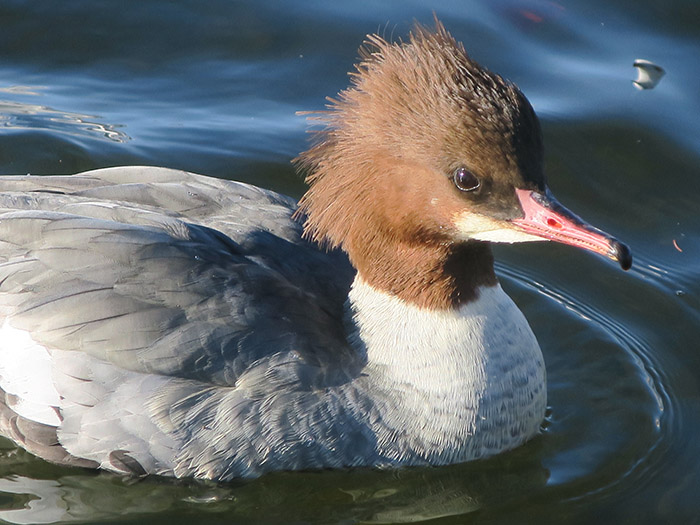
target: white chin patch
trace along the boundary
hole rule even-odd
[[[455,215],[454,224],[460,235],[465,240],[474,240],[498,243],[512,243],[542,241],[546,241],[547,239],[534,235],[526,233],[520,230],[508,227],[504,227],[505,222],[492,219],[484,216],[468,213],[463,213]]]
[[[547,239],[517,230],[511,229],[500,229],[498,230],[494,230],[482,232],[472,235],[470,238],[475,240],[499,243],[515,243],[524,242],[547,241]]]

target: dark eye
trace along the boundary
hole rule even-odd
[[[454,171],[453,179],[454,183],[458,189],[462,191],[469,192],[476,190],[480,187],[480,182],[478,178],[470,171],[463,167],[458,169]]]

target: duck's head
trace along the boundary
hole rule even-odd
[[[543,146],[539,121],[528,101],[516,86],[476,64],[438,21],[434,31],[418,26],[411,34],[408,42],[390,43],[376,35],[369,36],[361,52],[361,61],[351,75],[352,85],[329,103],[328,110],[312,117],[325,125],[314,146],[299,157],[298,162],[307,171],[310,188],[300,202],[300,213],[305,216],[305,235],[323,244],[344,249],[366,282],[419,306],[445,308],[468,301],[478,295],[478,286],[495,284],[489,242],[515,242],[552,240],[584,248],[617,260],[625,270],[632,265],[629,248],[585,222],[557,202],[548,189],[543,168]]]

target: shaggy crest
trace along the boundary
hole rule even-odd
[[[348,240],[366,237],[368,225],[381,228],[386,224],[380,217],[371,218],[364,215],[378,209],[373,205],[379,180],[400,177],[402,169],[413,170],[416,165],[427,166],[436,171],[448,173],[466,161],[477,166],[486,154],[502,158],[504,166],[493,166],[507,172],[529,167],[536,186],[542,186],[542,143],[537,119],[527,100],[516,87],[482,67],[470,58],[461,44],[436,20],[435,31],[417,24],[407,42],[390,43],[378,35],[369,35],[360,50],[361,61],[350,75],[352,85],[329,103],[327,111],[311,113],[310,120],[324,124],[326,129],[315,132],[314,146],[294,160],[305,171],[310,189],[301,200],[299,215],[305,215],[305,236],[330,247],[345,246]],[[420,231],[405,231],[407,235],[425,238]]]

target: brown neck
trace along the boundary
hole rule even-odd
[[[378,249],[347,247],[352,261],[365,282],[377,289],[382,290],[416,306],[433,309],[446,309],[458,307],[478,298],[478,287],[483,286],[494,286],[497,282],[493,266],[493,256],[488,243],[472,242],[446,245],[419,245],[395,244],[385,245]]]

